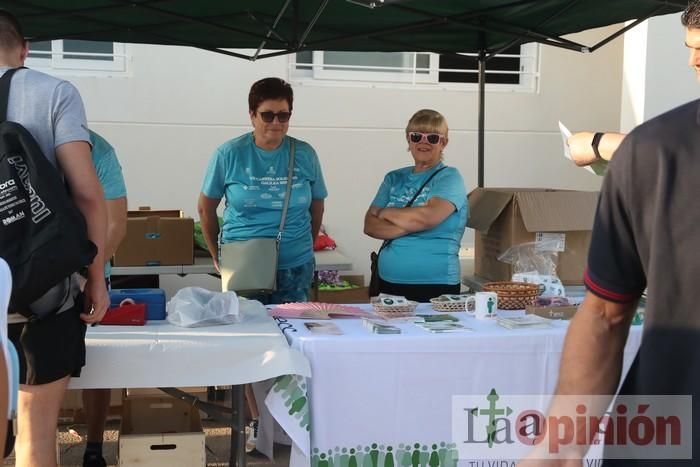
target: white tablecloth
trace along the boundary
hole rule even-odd
[[[312,335],[300,320],[277,320],[291,345],[310,359],[313,378],[282,378],[270,393],[266,402],[272,413],[294,440],[292,465],[320,465],[329,458],[342,466],[353,454],[358,465],[375,451],[381,466],[388,446],[392,447],[395,466],[406,460],[406,451],[413,455],[415,443],[419,444],[418,457],[428,461],[433,451],[441,459],[440,465],[456,465],[456,458],[450,459],[452,395],[485,395],[495,388],[499,394],[551,394],[555,388],[567,322],[555,321],[552,328],[532,330],[507,330],[493,322],[479,321],[463,313],[453,313],[475,332],[434,334],[410,324],[400,324],[403,333],[399,335],[374,335],[363,329],[361,321],[353,319],[333,320],[344,333],[339,336]],[[641,341],[641,327],[633,326],[625,349],[624,372],[628,369]],[[432,312],[430,305],[420,305],[417,312]]]
[[[272,319],[266,316],[255,321],[232,325],[195,328],[181,328],[162,321],[149,321],[146,326],[103,326],[89,327],[86,338],[87,362],[80,377],[71,379],[69,389],[137,387],[158,387],[234,385],[259,381],[287,374],[310,375],[308,360],[297,350],[291,349],[278,327]]]

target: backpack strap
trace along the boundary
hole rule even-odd
[[[3,75],[0,79],[0,122],[3,122],[7,120],[7,113],[9,102],[9,96],[11,81],[12,77],[17,70],[25,68],[26,67],[21,67],[8,69]]]

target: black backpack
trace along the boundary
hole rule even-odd
[[[0,255],[9,265],[12,273],[13,287],[9,310],[19,312],[29,317],[35,317],[29,310],[29,305],[56,285],[66,281],[67,277],[90,264],[97,253],[96,247],[88,238],[86,221],[70,197],[58,170],[50,163],[33,137],[23,126],[15,122],[6,121],[11,79],[17,69],[9,69],[0,79]]]

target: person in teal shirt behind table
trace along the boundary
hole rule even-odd
[[[202,232],[215,266],[219,270],[219,243],[262,237],[277,237],[286,190],[291,137],[287,136],[293,105],[293,91],[289,84],[278,78],[266,78],[253,83],[249,93],[249,114],[254,131],[228,141],[217,148],[211,158],[205,176],[198,203]],[[313,244],[320,230],[327,191],[317,154],[309,144],[295,139],[295,166],[285,228],[280,244],[276,282],[277,290],[270,294],[249,296],[266,304],[308,301],[315,267]],[[251,452],[256,446],[259,413],[251,387],[246,385],[245,393],[252,419],[248,427],[246,451]],[[221,233],[216,210],[222,198],[226,198]]]
[[[445,118],[435,110],[423,109],[413,114],[406,128],[406,137],[415,165],[391,171],[385,177],[365,216],[364,230],[367,235],[382,240],[393,240],[379,255],[379,292],[402,296],[420,302],[428,302],[430,298],[445,294],[459,294],[461,277],[458,253],[465,228],[468,213],[467,196],[462,176],[456,168],[444,166],[443,151],[448,142],[448,127]],[[427,179],[438,170],[410,207],[405,207]]]
[[[253,131],[228,141],[217,148],[211,158],[205,176],[198,203],[202,232],[218,271],[218,240],[222,243],[253,238],[277,236],[285,195],[291,137],[287,135],[292,112],[293,92],[289,84],[278,78],[265,78],[253,84],[249,94],[249,112]],[[277,276],[277,290],[270,294],[253,297],[266,304],[307,301],[313,278],[314,266],[313,243],[320,228],[327,191],[317,153],[309,144],[295,139],[295,168],[285,227],[280,246]],[[219,232],[216,210],[222,198],[225,198],[222,232]]]
[[[107,233],[105,245],[105,258],[111,258],[126,234],[127,206],[127,192],[122,170],[114,149],[103,137],[89,129],[89,135],[92,148],[92,161],[104,193],[107,209]],[[102,454],[103,437],[106,420],[108,414],[111,394],[111,389],[91,389],[82,391],[82,399],[86,417],[87,431],[87,444],[82,467],[99,467],[107,465]],[[105,265],[105,280],[109,289],[111,273],[111,265],[109,261]]]

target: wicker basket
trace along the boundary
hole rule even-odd
[[[521,282],[491,282],[483,285],[483,291],[497,293],[498,301],[498,308],[505,310],[515,310],[524,309],[529,305],[533,305],[539,294],[539,286],[536,284],[532,284]]]
[[[395,318],[415,315],[415,311],[418,303],[410,300],[406,305],[400,306],[393,306],[383,305],[376,297],[372,297],[371,302],[375,312],[386,318]]]
[[[446,312],[465,312],[465,301],[444,301],[437,298],[430,299],[432,307],[435,311]],[[473,309],[473,303],[469,308]]]

